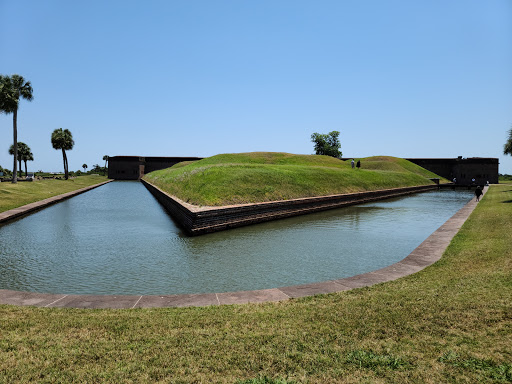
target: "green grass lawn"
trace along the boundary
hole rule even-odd
[[[429,179],[438,176],[406,160],[384,156],[361,159],[361,169],[351,169],[350,161],[345,161],[325,156],[261,152],[259,153],[224,154],[192,162],[180,163],[170,168],[149,173],[143,178],[173,195],[192,204],[199,205],[218,206],[231,204],[250,203],[346,193],[411,186],[432,184]]]
[[[92,310],[0,306],[0,383],[66,382],[277,383],[502,383],[512,382],[512,193],[512,184],[492,186],[452,242],[440,261],[420,272],[395,281],[361,289],[275,303],[175,309]]]
[[[108,180],[103,176],[82,176],[67,180],[50,179],[46,180],[37,180],[30,182],[19,182],[15,185],[10,182],[4,182],[0,183],[0,212],[2,212],[28,204],[37,201],[99,183]]]

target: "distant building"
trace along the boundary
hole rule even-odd
[[[456,177],[457,184],[468,185],[473,184],[472,179],[475,179],[475,184],[484,185],[487,181],[490,183],[498,183],[498,176],[499,158],[478,158],[480,157],[464,158],[460,156],[457,158],[410,158],[406,159],[430,171],[451,181]]]
[[[149,157],[127,156],[114,156],[108,158],[108,176],[110,179],[123,180],[138,180],[144,176],[147,173],[157,170],[168,168],[180,162],[187,161],[194,161],[202,159],[198,157]]]

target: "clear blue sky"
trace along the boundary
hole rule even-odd
[[[68,154],[70,170],[79,170],[82,164],[103,164],[102,155],[177,156],[207,156],[229,152],[278,151],[303,154],[313,154],[312,133],[339,130],[344,157],[383,155],[403,157],[499,157],[500,172],[512,174],[512,156],[503,156],[503,147],[512,124],[512,0],[436,0],[422,1],[400,0],[295,0],[79,1],[0,0],[0,73],[6,75],[18,73],[33,83],[34,101],[21,101],[19,112],[19,140],[29,144],[36,160],[29,164],[31,170],[61,171],[62,154],[51,147],[51,131],[61,127],[72,131],[76,146]],[[0,166],[11,168],[12,115],[0,115]]]

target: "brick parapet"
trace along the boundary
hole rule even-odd
[[[199,235],[228,229],[273,220],[358,204],[437,189],[437,185],[427,185],[372,191],[317,197],[312,197],[279,201],[216,207],[200,207],[189,204],[169,194],[145,180],[141,180],[146,187],[189,235]]]

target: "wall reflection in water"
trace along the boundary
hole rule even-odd
[[[0,227],[0,289],[77,294],[167,294],[213,292],[260,289],[307,283],[346,277],[378,269],[403,259],[428,236],[472,198],[471,191],[437,191],[291,218],[195,237],[187,237],[141,183],[113,182],[9,224]]]

